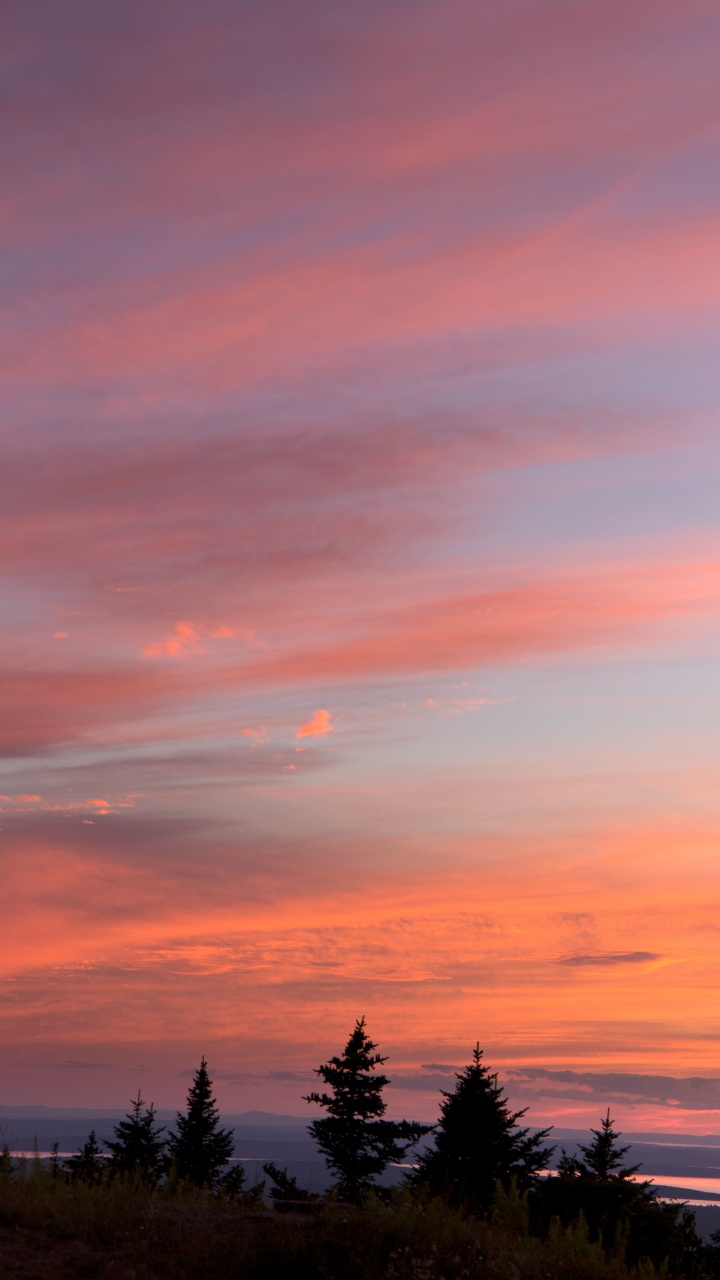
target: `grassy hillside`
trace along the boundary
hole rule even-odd
[[[291,1280],[513,1280],[650,1280],[658,1274],[650,1265],[628,1270],[619,1259],[606,1259],[598,1245],[589,1242],[582,1225],[566,1231],[555,1230],[543,1241],[528,1236],[523,1202],[508,1196],[488,1224],[468,1219],[437,1202],[414,1204],[406,1194],[396,1194],[389,1205],[372,1200],[358,1210],[330,1202],[316,1213],[288,1215],[188,1191],[149,1190],[122,1180],[95,1188],[51,1178],[47,1170],[30,1162],[23,1176],[0,1180],[0,1275],[5,1280]]]

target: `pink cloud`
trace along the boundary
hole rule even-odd
[[[269,737],[266,726],[264,725],[258,728],[246,728],[242,729],[242,736],[251,740],[253,745],[257,745],[268,741]]]
[[[482,696],[473,696],[464,698],[438,699],[431,697],[426,698],[423,705],[430,709],[435,710],[443,714],[459,715],[479,709],[485,706],[494,706],[515,700],[508,697]]]
[[[182,659],[206,652],[202,638],[216,639],[228,639],[240,634],[247,643],[253,643],[255,639],[254,632],[243,629],[239,632],[234,629],[224,625],[204,627],[190,621],[177,621],[169,634],[163,641],[144,645],[142,650],[143,656],[152,658],[167,657]]]
[[[600,647],[671,642],[675,625],[710,626],[718,613],[717,583],[720,567],[713,561],[681,565],[660,561],[642,565],[602,566],[558,577],[451,599],[440,599],[382,615],[362,634],[280,656],[257,666],[258,675],[297,680],[336,677],[348,678],[384,674],[475,669],[486,663],[522,661],[556,653],[589,650]]]
[[[31,812],[61,814],[73,814],[85,811],[97,813],[104,816],[117,813],[121,810],[135,808],[137,796],[131,794],[118,797],[91,798],[82,800],[66,800],[62,802],[45,802],[40,794],[19,794],[15,796],[0,796],[1,800],[15,805],[18,812],[26,813]]]
[[[174,624],[172,631],[163,641],[145,645],[142,650],[144,657],[165,657],[184,658],[194,654],[204,652],[197,629],[193,623],[183,621],[179,621]]]
[[[558,654],[628,653],[642,646],[675,646],[715,625],[719,568],[714,561],[673,562],[662,554],[642,561],[592,564],[545,579],[531,569],[515,574],[515,586],[492,586],[472,594],[422,599],[422,584],[410,579],[404,584],[410,603],[387,611],[332,612],[309,620],[298,600],[298,626],[293,626],[292,600],[283,596],[287,620],[270,647],[246,646],[243,662],[182,665],[178,662],[118,663],[99,669],[88,664],[67,669],[7,667],[0,677],[0,705],[3,749],[14,755],[54,742],[72,742],[88,735],[114,739],[124,725],[136,735],[157,733],[158,719],[179,706],[200,706],[203,698],[250,689],[340,680],[353,681],[432,673],[476,671],[489,663],[521,663]],[[197,624],[186,624],[188,632],[170,632],[172,644],[195,646],[205,638]],[[204,715],[202,734],[216,732],[217,713]],[[476,704],[460,696],[455,711],[471,711]],[[328,722],[315,721],[313,736]],[[329,642],[324,633],[332,628],[336,637]],[[144,721],[156,726],[143,731]]]
[[[7,667],[0,675],[0,709],[1,713],[0,749],[12,756],[32,752],[49,743],[76,740],[97,730],[107,734],[110,727],[173,703],[183,687],[180,677],[161,671],[143,671],[133,667],[110,666],[105,668],[60,670]]]
[[[326,710],[320,709],[314,713],[310,719],[299,727],[296,734],[296,738],[313,737],[320,737],[325,736],[333,732],[333,727],[331,723],[331,713]],[[296,766],[287,766],[294,769]]]

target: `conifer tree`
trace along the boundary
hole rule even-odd
[[[381,1095],[389,1080],[374,1070],[388,1059],[375,1052],[377,1045],[366,1036],[364,1017],[358,1021],[341,1057],[336,1056],[315,1070],[332,1092],[310,1093],[304,1100],[327,1108],[327,1117],[310,1123],[309,1131],[326,1158],[326,1163],[336,1176],[336,1186],[342,1199],[356,1203],[373,1185],[373,1180],[392,1162],[399,1162],[411,1146],[430,1130],[430,1126],[404,1121],[395,1122],[382,1119],[387,1106]]]
[[[554,1218],[566,1227],[582,1214],[592,1234],[600,1240],[606,1250],[617,1253],[620,1242],[628,1263],[635,1265],[642,1259],[650,1259],[657,1267],[668,1267],[671,1275],[686,1274],[686,1267],[691,1270],[703,1250],[692,1215],[682,1204],[659,1201],[651,1182],[634,1178],[641,1165],[625,1166],[622,1161],[631,1147],[618,1145],[620,1134],[613,1130],[609,1108],[598,1129],[591,1129],[592,1142],[578,1147],[583,1157],[563,1153],[558,1165],[558,1177],[545,1179],[536,1207],[539,1229],[546,1232]]]
[[[63,1167],[65,1173],[69,1174],[71,1181],[78,1181],[91,1185],[95,1185],[101,1180],[104,1169],[107,1162],[98,1144],[94,1128],[90,1133],[83,1146],[79,1148],[77,1153],[65,1160]]]
[[[243,1165],[238,1162],[229,1169],[222,1177],[218,1183],[225,1196],[241,1198],[246,1201],[255,1199],[260,1204],[265,1185],[264,1181],[258,1182],[250,1189],[246,1189],[246,1174]]]
[[[167,1142],[159,1136],[164,1132],[164,1128],[158,1128],[155,1121],[155,1110],[152,1104],[143,1112],[144,1103],[139,1090],[137,1099],[131,1101],[131,1111],[126,1114],[126,1118],[114,1127],[115,1141],[103,1140],[111,1152],[110,1168],[113,1174],[135,1175],[151,1185],[156,1185],[166,1170],[165,1146]]]
[[[613,1130],[609,1107],[606,1116],[601,1119],[601,1126],[599,1130],[590,1128],[594,1138],[589,1145],[579,1144],[579,1149],[585,1157],[584,1161],[576,1160],[577,1169],[582,1175],[600,1180],[613,1179],[630,1180],[642,1165],[622,1166],[622,1160],[630,1149],[629,1145],[618,1147],[619,1134]]]
[[[311,1202],[319,1200],[319,1195],[299,1186],[296,1177],[289,1174],[287,1168],[279,1168],[273,1161],[263,1164],[263,1171],[271,1181],[270,1196],[274,1201]]]
[[[232,1130],[219,1129],[219,1114],[207,1069],[207,1062],[203,1056],[187,1096],[187,1114],[177,1113],[177,1134],[170,1134],[168,1141],[169,1151],[179,1178],[186,1180],[199,1187],[214,1189],[221,1180],[221,1171],[232,1157],[234,1145]]]
[[[478,1044],[473,1052],[473,1062],[456,1075],[457,1083],[454,1092],[442,1091],[441,1116],[435,1131],[434,1146],[421,1155],[410,1182],[473,1212],[486,1212],[491,1205],[498,1181],[507,1187],[513,1179],[521,1191],[535,1184],[537,1174],[548,1166],[553,1149],[542,1146],[550,1130],[533,1133],[516,1125],[526,1111],[511,1112],[496,1077],[482,1063],[482,1052]]]

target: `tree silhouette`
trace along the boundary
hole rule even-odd
[[[588,1145],[579,1144],[579,1149],[586,1159],[569,1158],[570,1164],[580,1176],[598,1180],[615,1179],[623,1180],[632,1179],[642,1165],[622,1166],[622,1160],[630,1149],[630,1145],[618,1146],[619,1133],[613,1130],[609,1107],[605,1118],[601,1119],[601,1129],[590,1129],[594,1140]],[[569,1159],[563,1153],[563,1160]]]
[[[103,1140],[111,1152],[110,1168],[113,1174],[133,1175],[152,1185],[156,1186],[166,1169],[165,1140],[161,1138],[164,1128],[158,1128],[155,1122],[155,1110],[152,1104],[143,1112],[144,1103],[139,1090],[137,1099],[131,1101],[131,1111],[126,1114],[126,1118],[114,1127],[115,1141]]]
[[[521,1191],[534,1186],[539,1172],[547,1167],[554,1148],[543,1147],[550,1129],[534,1133],[516,1124],[527,1111],[511,1112],[496,1077],[482,1063],[482,1052],[478,1044],[473,1052],[473,1062],[456,1075],[457,1083],[453,1092],[442,1091],[441,1118],[435,1129],[435,1145],[420,1156],[416,1170],[410,1176],[410,1182],[473,1212],[484,1212],[490,1208],[498,1181],[507,1187],[513,1178]]]
[[[287,1168],[279,1168],[273,1161],[263,1164],[263,1171],[271,1181],[270,1195],[273,1201],[310,1202],[319,1200],[319,1195],[299,1186],[296,1178],[288,1173]]]
[[[101,1179],[107,1162],[98,1143],[94,1128],[90,1133],[83,1146],[79,1148],[77,1153],[64,1161],[63,1171],[69,1175],[71,1181],[82,1182],[91,1185],[97,1184]]]
[[[535,1206],[538,1228],[544,1233],[554,1218],[567,1227],[582,1214],[592,1235],[600,1240],[606,1250],[625,1256],[632,1265],[646,1258],[659,1267],[668,1264],[672,1274],[684,1273],[686,1264],[700,1257],[702,1246],[695,1229],[694,1217],[682,1205],[659,1201],[651,1182],[634,1178],[641,1165],[624,1166],[623,1161],[631,1146],[619,1146],[620,1133],[613,1130],[609,1108],[598,1129],[591,1129],[592,1142],[578,1145],[583,1158],[563,1153],[558,1165],[558,1176],[545,1180]]]
[[[199,1187],[213,1189],[221,1182],[221,1171],[232,1157],[234,1145],[232,1130],[219,1129],[219,1113],[212,1092],[212,1083],[208,1074],[206,1061],[203,1057],[187,1096],[187,1114],[177,1113],[177,1134],[170,1134],[168,1140],[169,1153],[174,1163],[177,1176]]]
[[[225,1196],[241,1198],[247,1201],[261,1203],[265,1184],[264,1181],[256,1182],[252,1188],[247,1190],[245,1186],[246,1180],[245,1169],[241,1163],[237,1162],[223,1175],[218,1184]]]
[[[315,1070],[332,1092],[310,1093],[304,1100],[322,1106],[329,1112],[326,1118],[312,1122],[309,1131],[326,1158],[327,1165],[335,1173],[338,1192],[344,1200],[356,1202],[374,1185],[373,1180],[392,1162],[399,1162],[405,1154],[432,1127],[407,1121],[392,1122],[382,1119],[387,1106],[381,1095],[389,1080],[374,1070],[388,1059],[375,1052],[377,1046],[365,1033],[365,1017],[358,1020],[341,1057],[336,1056]]]

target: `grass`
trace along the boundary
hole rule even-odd
[[[582,1223],[566,1231],[554,1226],[546,1242],[528,1235],[525,1209],[519,1198],[506,1197],[487,1224],[464,1217],[437,1201],[415,1203],[407,1193],[396,1193],[388,1205],[374,1199],[356,1209],[330,1202],[316,1214],[292,1217],[187,1190],[150,1190],[130,1181],[117,1181],[94,1188],[53,1178],[38,1162],[30,1161],[19,1173],[0,1175],[0,1277],[4,1280],[653,1280],[660,1274],[651,1267],[627,1269],[620,1260],[606,1259],[599,1245],[590,1241]]]

